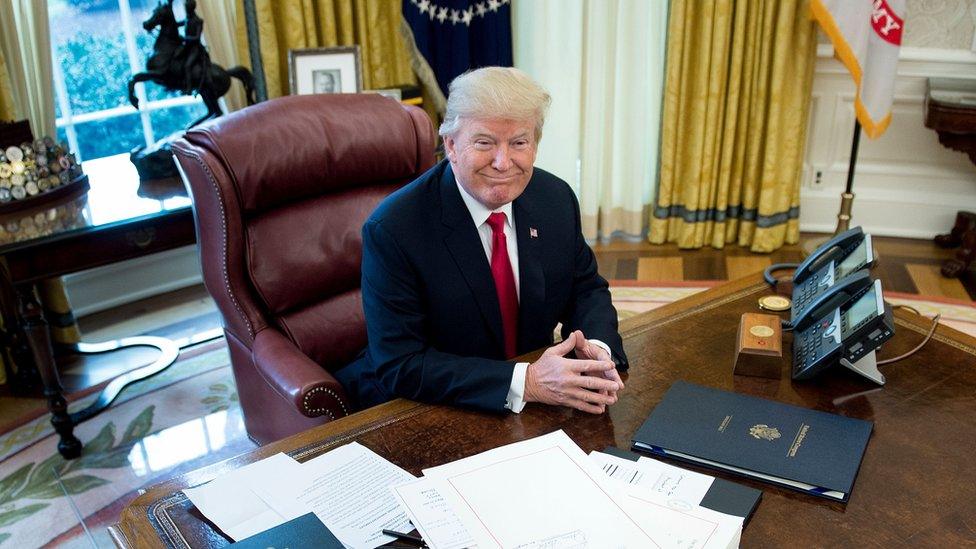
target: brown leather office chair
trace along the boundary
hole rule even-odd
[[[360,288],[361,226],[383,197],[433,166],[434,134],[429,118],[421,109],[404,106],[378,94],[293,96],[275,99],[235,112],[189,132],[173,146],[183,178],[192,193],[197,235],[206,286],[220,310],[247,431],[256,442],[264,444],[352,413],[343,389],[331,373],[351,362],[367,343]]]

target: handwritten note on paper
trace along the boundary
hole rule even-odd
[[[600,452],[592,451],[589,456],[610,478],[635,486],[643,487],[674,500],[678,500],[696,506],[701,502],[713,482],[713,477],[684,469],[641,456],[637,462]]]
[[[742,528],[742,518],[728,515],[695,505],[690,505],[680,500],[671,498],[661,493],[649,491],[642,487],[630,486],[627,490],[627,497],[624,505],[628,512],[650,531],[657,547],[664,549],[732,549],[738,547]]]
[[[411,521],[431,549],[458,549],[473,546],[475,542],[459,519],[429,479],[423,478],[393,487],[394,493],[405,509]]]
[[[395,539],[382,534],[382,529],[405,531],[412,530],[409,520],[391,491],[391,487],[415,479],[410,474],[360,444],[353,442],[303,463],[296,477],[279,475],[274,485],[265,487],[269,499],[275,507],[285,513],[294,512],[295,506],[312,510],[343,544],[350,547],[372,549]]]

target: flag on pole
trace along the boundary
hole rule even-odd
[[[880,136],[890,124],[897,64],[904,25],[905,0],[811,0],[811,14],[831,40],[836,56],[848,69],[857,87],[855,99],[855,110],[857,118],[867,135],[872,138]]]
[[[445,96],[448,92],[448,84],[457,76],[468,70],[485,66],[513,66],[510,0],[403,0],[402,11],[405,20],[411,28],[417,48],[430,65]]]

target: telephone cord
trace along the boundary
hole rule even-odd
[[[881,360],[877,362],[879,366],[899,361],[909,357],[917,352],[924,347],[934,334],[936,330],[941,317],[941,313],[934,315],[932,321],[932,325],[924,339],[915,347],[909,351],[903,354],[893,358]],[[908,306],[900,305],[895,308],[903,308],[919,314],[917,310]]]

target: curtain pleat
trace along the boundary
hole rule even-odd
[[[2,50],[0,50],[0,121],[12,121],[16,119],[10,78]]]
[[[808,0],[713,1],[674,0],[671,7],[662,130],[661,177],[651,223],[650,242],[677,242],[680,248],[721,247],[733,242],[757,252],[771,252],[784,244],[798,242],[799,188],[815,56],[816,38],[814,25],[808,17]]]
[[[199,14],[204,21],[204,40],[212,61],[222,66],[226,69],[243,64],[237,52],[235,35],[238,18],[243,18],[242,12],[237,12],[237,0],[208,0],[198,3]],[[227,109],[232,112],[246,106],[246,100],[243,85],[236,79],[231,79],[231,87],[227,94],[223,96]]]
[[[0,50],[3,54],[9,76],[9,90],[18,117],[29,119],[35,135],[55,135],[55,114],[50,35],[46,0],[5,0],[0,3]]]

